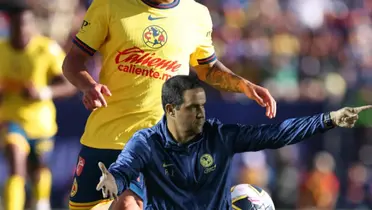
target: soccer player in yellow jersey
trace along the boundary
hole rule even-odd
[[[0,119],[0,145],[5,151],[10,171],[9,177],[6,183],[4,197],[5,210],[23,210],[25,203],[25,182],[28,174],[33,186],[33,208],[37,210],[50,210],[49,200],[52,181],[51,173],[47,167],[48,159],[53,148],[53,137],[57,131],[56,112],[52,98],[65,96],[74,94],[76,89],[63,76],[61,68],[65,54],[58,44],[50,39],[36,34],[31,11],[27,9],[27,5],[19,4],[9,6],[10,26],[10,38],[0,43]]]
[[[86,108],[94,110],[87,121],[84,134],[81,139],[82,148],[78,158],[76,171],[70,197],[70,209],[90,209],[97,204],[103,202],[102,194],[94,189],[101,174],[96,164],[101,161],[108,166],[115,161],[120,151],[135,131],[152,126],[158,122],[163,114],[160,97],[162,84],[169,78],[175,75],[188,75],[190,63],[195,68],[199,77],[212,86],[223,90],[243,93],[266,108],[266,115],[271,118],[276,115],[276,102],[267,90],[248,81],[234,74],[217,60],[211,38],[212,28],[212,22],[208,9],[200,4],[192,0],[93,0],[77,35],[73,40],[74,44],[63,63],[63,73],[69,81],[84,93],[83,102]],[[140,176],[136,182],[131,183],[130,188],[122,194],[117,205],[123,209],[137,209],[142,207],[144,181]],[[95,81],[87,71],[84,64],[97,51],[101,52],[103,64],[98,81]]]

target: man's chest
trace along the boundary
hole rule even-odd
[[[150,53],[149,56],[159,55],[170,58],[175,58],[181,55],[188,57],[191,53],[195,51],[200,39],[200,34],[194,21],[188,17],[153,13],[149,12],[142,12],[142,13],[126,17],[121,17],[115,18],[109,32],[112,40],[121,40],[126,47],[136,47],[142,50]]]
[[[226,164],[229,160],[227,155],[217,151],[216,148],[209,148],[204,145],[197,145],[187,152],[183,152],[171,150],[165,150],[156,154],[153,159],[153,164],[151,164],[151,170],[156,173],[158,177],[161,177],[167,184],[174,185],[178,188],[185,189],[192,189],[196,190],[205,185],[211,184],[216,180],[215,177],[223,174],[226,169]]]
[[[0,59],[2,66],[3,70],[1,74],[3,78],[7,78],[9,80],[33,80],[37,78],[41,75],[47,76],[49,63],[47,62],[49,57],[45,55],[44,51],[41,47],[40,49],[35,49],[27,51],[21,53],[17,53],[7,52],[5,56]]]

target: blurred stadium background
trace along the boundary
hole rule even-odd
[[[246,123],[253,124],[278,122],[286,118],[313,114],[351,105],[372,104],[372,0],[201,0],[209,8],[214,22],[214,32],[213,37],[219,59],[237,73],[254,82],[267,87],[278,101],[278,116],[272,121],[265,117],[263,109],[241,95],[222,93],[207,87],[208,94],[207,117],[216,117],[227,123]],[[357,128],[350,130],[336,129],[322,136],[318,136],[298,145],[284,148],[280,150],[241,154],[236,156],[233,169],[235,183],[249,183],[258,185],[270,192],[278,209],[372,209],[372,180],[370,174],[372,162],[372,113],[365,113],[361,118]],[[79,147],[79,138],[83,131],[86,118],[89,114],[80,103],[80,96],[76,95],[72,99],[56,101],[59,127],[53,161],[51,165],[53,173],[53,185],[52,204],[55,209],[66,209]],[[85,12],[91,2],[86,0],[31,0],[40,28],[44,34],[56,40],[67,50],[71,44],[70,39],[80,27]],[[0,151],[0,190],[7,175],[7,167]],[[0,13],[0,37],[7,38],[7,16]],[[90,70],[96,75],[99,68],[99,57],[95,56],[90,65]]]

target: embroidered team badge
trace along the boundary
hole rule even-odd
[[[216,168],[216,164],[214,164],[214,162],[213,157],[209,154],[203,154],[200,159],[200,163],[201,165],[204,169],[204,173],[206,174],[211,172],[215,170]]]
[[[74,197],[76,194],[78,190],[78,185],[75,177],[73,183],[70,194],[70,197]]]
[[[166,43],[168,39],[166,31],[162,28],[158,26],[154,25],[151,25],[144,30],[143,35],[143,40],[145,44],[149,47],[154,49],[158,49],[164,46]]]

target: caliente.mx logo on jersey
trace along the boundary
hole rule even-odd
[[[146,45],[151,48],[156,49],[160,48],[166,44],[168,38],[167,35],[166,31],[162,28],[158,26],[154,25],[151,25],[146,28],[143,33],[143,40]]]

